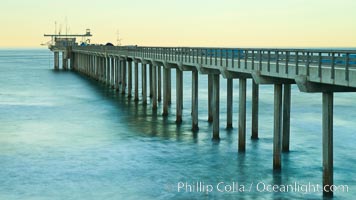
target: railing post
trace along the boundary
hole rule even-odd
[[[238,68],[241,68],[241,60],[240,62],[241,58],[240,51],[242,50],[238,49],[238,55],[237,53],[238,61]]]
[[[244,68],[247,69],[247,65],[248,55],[248,50],[244,50],[246,51],[243,53],[245,53],[244,58]]]
[[[231,49],[231,57],[232,55],[231,59],[232,63],[232,68],[234,68],[234,49]]]
[[[222,57],[222,49],[220,49],[220,66],[222,67],[223,66],[222,59],[223,55]]]
[[[229,54],[228,49],[225,49],[225,63],[226,63],[225,67],[227,68],[228,66],[228,59],[229,55],[227,54]]]
[[[322,54],[320,51],[318,54],[318,76],[320,79],[322,75],[321,74],[322,70],[321,66],[322,68]]]
[[[289,72],[289,68],[288,70],[289,65],[288,67],[289,63],[289,55],[290,53],[291,52],[287,51],[285,53],[285,73],[288,74]]]
[[[214,53],[215,61],[215,65],[217,65],[217,49],[214,49]]]
[[[251,55],[251,62],[252,70],[254,70],[254,60],[255,52],[256,51],[252,50]]]
[[[331,79],[334,79],[335,77],[335,54],[333,51],[331,54]]]
[[[345,80],[348,81],[349,81],[349,53],[346,53],[345,58]]]
[[[268,50],[268,54],[267,67],[267,71],[270,72],[270,50]]]
[[[307,70],[307,76],[311,75],[310,74],[310,52],[307,52],[306,66]]]
[[[260,50],[258,51],[259,57],[259,70],[262,71],[262,50]]]
[[[205,49],[205,63],[207,66],[208,62],[208,49]]]
[[[276,56],[275,54],[276,64],[276,73],[279,73],[279,51],[275,51]]]
[[[296,75],[299,75],[299,53],[297,50],[295,53],[295,63],[296,67],[295,71]]]

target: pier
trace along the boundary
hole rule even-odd
[[[70,69],[103,83],[120,93],[136,101],[141,101],[145,105],[150,97],[152,109],[156,110],[159,103],[163,104],[162,115],[175,115],[177,124],[182,123],[183,95],[183,72],[192,72],[192,90],[191,97],[192,131],[197,131],[199,127],[198,120],[198,100],[199,96],[198,85],[199,76],[208,76],[208,111],[209,115],[207,120],[213,124],[212,140],[219,140],[220,81],[227,81],[227,115],[226,128],[232,128],[233,114],[232,110],[233,102],[233,81],[239,81],[238,146],[238,151],[243,153],[246,149],[246,93],[247,80],[252,82],[252,114],[252,125],[251,139],[258,139],[258,127],[259,85],[264,84],[274,85],[274,108],[273,137],[273,169],[277,171],[282,168],[282,153],[290,151],[290,120],[291,98],[291,85],[296,84],[301,92],[316,93],[322,93],[322,158],[324,195],[332,195],[330,188],[333,184],[333,103],[334,93],[341,92],[356,92],[356,51],[348,50],[292,49],[244,48],[211,48],[114,46],[90,45],[86,46],[70,45],[57,46],[49,47],[54,53],[54,69],[59,70],[59,52],[62,52],[63,69]],[[176,100],[171,99],[171,70],[176,70]],[[169,104],[176,103],[176,113],[168,113]],[[138,93],[140,86],[143,94]],[[142,68],[139,75],[139,63]]]

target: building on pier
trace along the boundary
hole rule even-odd
[[[92,35],[90,31],[90,29],[86,29],[86,33],[84,34],[62,34],[58,33],[52,34],[44,34],[45,37],[51,37],[51,43],[49,43],[49,48],[53,53],[54,51],[54,68],[55,70],[59,70],[59,57],[61,53],[62,57],[62,67],[65,71],[66,70],[70,67],[71,69],[73,66],[73,59],[74,61],[73,55],[71,50],[73,46],[78,46],[78,43],[76,42],[77,38],[82,38],[81,41],[82,46],[85,46],[90,43],[90,39],[88,38],[92,37]]]

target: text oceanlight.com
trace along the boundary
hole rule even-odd
[[[285,192],[304,193],[302,194],[311,193],[316,193],[325,191],[326,192],[348,192],[349,190],[348,185],[333,185],[329,186],[329,185],[324,186],[320,184],[313,184],[309,182],[305,184],[297,182],[294,182],[290,184],[271,184],[263,182],[258,182],[244,183],[244,184],[237,182],[225,182],[221,181],[214,184],[206,183],[202,181],[196,182],[177,182],[177,192],[194,193],[210,193],[214,192],[227,193],[260,192],[265,192],[269,193],[278,192]]]

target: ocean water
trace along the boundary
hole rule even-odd
[[[212,125],[208,123],[206,76],[199,75],[199,132],[192,134],[190,110],[191,78],[190,73],[184,71],[184,96],[183,123],[179,126],[175,124],[175,74],[172,70],[172,103],[167,119],[161,116],[162,106],[161,102],[157,112],[153,112],[150,105],[145,106],[119,94],[102,84],[70,71],[52,71],[53,55],[46,49],[0,49],[0,199],[9,200],[26,199],[71,199],[75,200],[82,199],[323,199],[322,191],[314,191],[312,186],[322,185],[321,134],[321,94],[308,94],[299,92],[297,86],[292,86],[291,137],[291,152],[283,154],[281,173],[272,171],[273,99],[273,86],[266,85],[260,86],[259,125],[259,140],[251,140],[251,82],[248,80],[247,107],[247,132],[246,153],[237,152],[238,92],[238,81],[234,81],[234,128],[226,131],[226,79],[221,79],[220,135],[221,142],[211,141]],[[352,199],[356,194],[356,135],[355,112],[356,93],[336,93],[335,97],[334,114],[334,185],[339,186],[348,186],[348,191],[335,191],[334,199]],[[295,190],[283,191],[282,186],[294,186]],[[278,193],[271,190],[273,185],[279,186]]]

